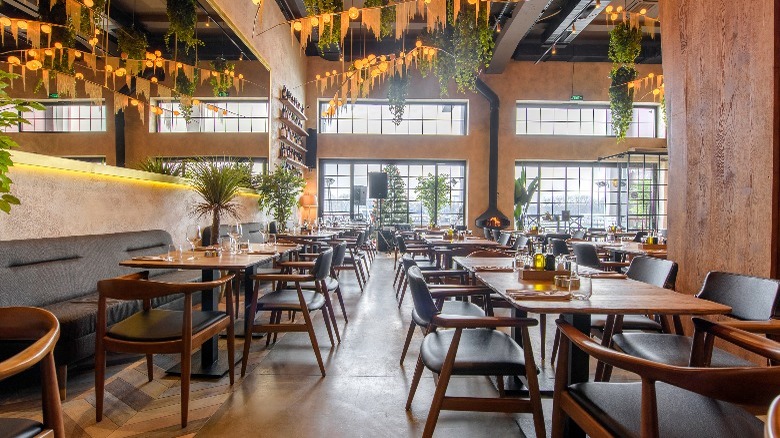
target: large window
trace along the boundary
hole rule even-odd
[[[666,213],[668,160],[666,155],[626,154],[616,161],[592,163],[568,162],[518,162],[516,166],[516,177],[520,176],[522,169],[526,169],[528,182],[539,175],[540,179],[539,187],[528,209],[527,223],[556,229],[579,228],[592,228],[603,229],[607,226],[618,225],[629,230],[667,229]]]
[[[217,156],[213,157],[195,156],[188,157],[159,157],[165,162],[181,164],[184,168],[185,172],[187,172],[187,167],[190,162],[202,159],[208,159],[219,164],[226,164],[230,162],[248,163],[251,167],[251,171],[252,175],[258,175],[266,173],[267,169],[267,159],[263,158],[247,157],[235,157]]]
[[[320,134],[332,133],[345,134],[391,134],[414,135],[467,135],[467,101],[418,101],[408,100],[401,123],[396,126],[393,122],[393,118],[386,100],[364,100],[360,99],[353,105],[347,104],[340,108],[336,115],[331,118],[320,117]],[[328,107],[328,102],[320,100],[318,114],[322,114]]]
[[[320,210],[324,217],[367,220],[373,217],[378,221],[381,214],[383,224],[398,223],[410,223],[423,226],[433,222],[440,225],[463,224],[466,192],[465,181],[465,164],[461,162],[428,162],[424,161],[374,162],[347,160],[322,160],[320,176]],[[432,220],[430,216],[435,213],[426,211],[415,192],[420,177],[438,182],[447,179],[451,185],[450,196],[442,202],[444,206]],[[388,199],[382,202],[382,212],[379,204],[376,200],[368,198],[369,172],[388,172],[389,197],[397,196],[392,200]]]
[[[613,136],[611,112],[607,103],[550,103],[518,102],[516,114],[516,134],[521,135],[587,136]],[[665,128],[660,112],[659,106],[650,104],[636,104],[633,110],[633,119],[625,136],[630,137],[656,138],[665,137]]]
[[[90,100],[50,100],[38,102],[45,106],[45,110],[34,110],[22,113],[22,116],[30,122],[29,124],[22,124],[12,127],[6,128],[4,132],[106,132],[106,109],[104,104],[95,105]]]
[[[162,133],[196,132],[243,133],[251,133],[268,132],[269,114],[268,101],[264,99],[243,100],[239,99],[223,99],[217,100],[203,99],[201,104],[193,106],[190,124],[186,123],[178,101],[156,101],[155,104],[159,105],[165,112],[159,116],[152,116],[151,130]],[[217,111],[209,109],[207,105],[217,107]]]

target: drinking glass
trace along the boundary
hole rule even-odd
[[[228,234],[232,237],[234,241],[238,241],[242,234],[242,229],[240,224],[236,222],[229,225],[228,232]]]
[[[168,246],[166,261],[180,261],[182,258],[182,247],[179,245],[172,244]]]
[[[233,240],[231,237],[227,236],[223,236],[218,239],[218,243],[221,250],[221,255],[231,253],[233,244]]]
[[[195,250],[196,244],[202,237],[201,229],[199,225],[188,225],[186,232],[186,239],[190,244],[191,250]]]
[[[588,300],[592,295],[592,281],[591,277],[588,273],[587,275],[579,276],[579,288],[571,291],[571,295],[573,299],[580,300]]]

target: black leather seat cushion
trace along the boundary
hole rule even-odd
[[[518,344],[512,340],[510,336],[498,330],[486,329],[464,329],[461,338],[455,360],[453,371],[453,375],[525,375],[524,353]],[[451,330],[441,330],[429,334],[424,339],[421,348],[422,360],[426,367],[435,372],[440,372],[455,331]]]
[[[451,315],[477,317],[484,317],[485,313],[482,308],[472,303],[464,301],[444,301],[441,312],[442,314]],[[419,326],[426,326],[427,322],[422,320],[416,310],[413,310],[412,315],[413,321]]]
[[[43,431],[43,425],[40,423],[32,420],[12,418],[0,418],[0,438],[31,438],[37,435]]]
[[[329,292],[333,292],[338,288],[339,284],[337,280],[330,277],[327,277],[325,281],[327,287]],[[315,290],[315,284],[312,280],[308,282],[304,282],[300,283],[302,289]]]
[[[284,290],[272,292],[262,296],[258,300],[258,310],[300,310],[300,301],[296,290],[290,289],[284,289]],[[309,310],[316,310],[321,308],[325,305],[325,300],[322,294],[312,291],[303,290],[302,294]]]
[[[623,319],[623,324],[622,326],[623,330],[633,330],[662,331],[662,327],[661,324],[654,320],[642,315],[625,315]],[[606,325],[607,315],[592,315],[591,320],[591,326],[598,329],[603,330]]]
[[[182,333],[183,312],[155,309],[140,312],[110,327],[107,333],[108,336],[120,340],[157,342],[181,339]],[[213,311],[192,311],[193,333],[199,332],[211,325],[229,317],[225,313]]]
[[[689,337],[671,334],[643,333],[621,333],[613,336],[613,342],[620,350],[630,355],[666,364],[680,366],[688,366],[693,343],[693,339]],[[755,366],[754,363],[738,357],[718,348],[713,348],[711,367],[744,367]]]
[[[763,423],[750,413],[735,405],[711,399],[661,382],[656,382],[656,390],[660,436],[665,438],[710,437],[763,437]],[[641,382],[623,383],[591,383],[573,384],[570,388],[570,395],[604,426],[616,436],[627,437],[640,437],[641,396]]]

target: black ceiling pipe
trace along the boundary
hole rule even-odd
[[[511,223],[510,219],[499,210],[497,206],[498,182],[498,137],[500,98],[482,79],[476,78],[476,89],[490,103],[489,136],[489,157],[488,180],[489,185],[488,194],[489,205],[487,210],[480,215],[475,221],[475,225],[482,228],[486,227],[490,228],[501,229],[507,228]]]

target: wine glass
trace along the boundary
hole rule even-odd
[[[198,241],[201,240],[202,236],[201,229],[199,225],[189,225],[186,230],[186,239],[190,244],[191,250],[195,251],[195,246]]]
[[[228,233],[232,240],[231,241],[234,247],[233,251],[231,252],[236,253],[238,248],[238,244],[239,240],[242,235],[242,230],[241,225],[237,222],[230,224],[228,229]]]

